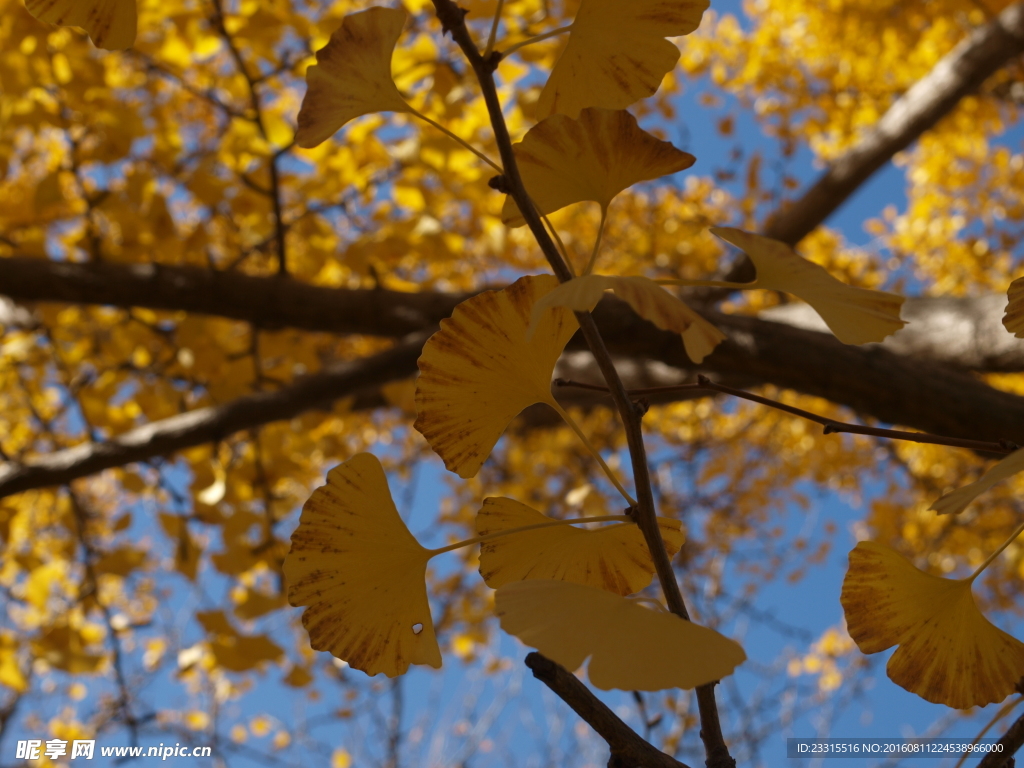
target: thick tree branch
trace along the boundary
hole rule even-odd
[[[608,743],[612,756],[608,764],[617,768],[688,768],[687,766],[654,747],[635,732],[591,692],[584,684],[560,665],[537,652],[532,652],[526,656],[525,662],[535,677],[546,685],[564,701]]]
[[[380,289],[356,290],[315,286],[286,277],[252,276],[237,272],[218,272],[190,266],[91,264],[59,262],[35,258],[1,258],[0,263],[0,293],[20,302],[40,301],[192,312],[241,320],[263,329],[290,328],[341,334],[356,334],[396,338],[423,329],[449,316],[456,305],[472,294],[426,292],[408,293]],[[1006,304],[1005,293],[972,298],[930,298],[908,299],[902,311],[908,325],[881,345],[899,354],[981,372],[1011,372],[1024,370],[1024,340],[1013,338],[1000,323]],[[826,330],[822,321],[806,304],[792,303],[763,312],[761,318],[812,330]],[[0,324],[27,323],[27,312],[0,303]]]
[[[978,764],[977,768],[1011,768],[1014,764],[1014,755],[1024,744],[1024,714],[1016,720],[999,740],[998,744],[1003,748],[998,752],[988,752]]]
[[[908,146],[952,111],[962,98],[976,91],[987,78],[1024,51],[1024,2],[1018,2],[1004,9],[996,18],[976,29],[935,65],[930,73],[916,83],[892,105],[866,136],[843,156],[832,162],[823,175],[796,200],[769,217],[763,235],[794,245],[824,221],[862,184],[897,153]],[[748,280],[742,275],[731,280]]]
[[[375,391],[382,384],[410,376],[416,370],[416,360],[427,334],[421,333],[405,340],[388,351],[358,361],[341,363],[319,373],[309,376],[275,392],[263,392],[241,397],[228,403],[194,410],[133,429],[107,441],[96,443],[88,442],[20,464],[10,463],[0,465],[0,498],[29,489],[67,483],[72,480],[110,468],[169,454],[193,446],[225,438],[231,434],[275,421],[289,419],[306,411],[325,407],[342,398]]]
[[[993,389],[971,376],[928,361],[901,356],[874,345],[859,348],[842,344],[829,335],[747,317],[708,313],[708,317],[730,337],[699,367],[688,360],[678,335],[659,330],[634,315],[625,303],[609,297],[593,313],[624,381],[630,387],[664,386],[683,382],[700,371],[734,386],[749,387],[766,383],[821,397],[845,406],[867,418],[949,436],[1024,444],[1024,398]],[[376,389],[380,384],[413,376],[424,334],[380,355],[311,376],[275,392],[248,396],[232,403],[194,411],[134,429],[106,443],[84,444],[18,465],[0,465],[0,496],[61,483],[106,469],[163,455],[323,406],[332,400],[356,394],[354,407],[373,408],[386,404]],[[599,373],[581,338],[572,340],[555,373],[559,377],[598,382]],[[563,404],[591,405],[599,400],[582,391],[572,396],[560,392]],[[658,403],[680,396],[651,398]]]

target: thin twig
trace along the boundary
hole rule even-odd
[[[822,425],[824,429],[824,434],[843,433],[857,434],[922,443],[964,448],[980,452],[1008,454],[1018,450],[1019,446],[1009,440],[993,441],[976,440],[866,426],[837,421],[808,411],[741,390],[715,383],[703,375],[697,375],[697,384],[690,384],[634,389],[627,391],[631,397],[665,394],[677,394],[689,391],[714,391],[754,402],[795,415]],[[607,392],[607,387],[556,378],[554,385],[560,387],[571,387],[595,391]]]
[[[689,618],[658,524],[641,426],[643,411],[636,408],[626,392],[590,312],[577,312],[576,316],[582,333],[608,385],[624,425],[631,460],[638,503],[634,508],[634,518],[644,536],[670,610],[684,619]],[[449,33],[462,50],[477,77],[488,112],[504,170],[501,186],[511,195],[555,274],[562,283],[572,279],[572,273],[554,244],[528,194],[520,174],[493,75],[500,56],[496,53],[485,59],[479,53],[465,23],[465,12],[451,0],[433,0],[443,30]],[[708,768],[733,768],[735,762],[730,755],[721,730],[714,695],[714,682],[696,689],[701,713],[701,737],[704,742]]]

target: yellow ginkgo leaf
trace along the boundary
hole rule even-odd
[[[696,30],[709,3],[705,0],[638,0],[624,4],[619,0],[583,0],[573,23],[570,36],[539,98],[536,112],[541,116],[560,113],[574,117],[587,107],[622,109],[656,92],[665,74],[672,70],[680,55],[676,46],[663,38],[684,35]]]
[[[529,130],[522,141],[513,147],[526,190],[541,214],[548,214],[575,202],[596,201],[605,209],[614,197],[633,184],[658,178],[690,167],[696,158],[642,130],[629,112],[594,108],[582,110],[577,120],[561,114],[550,116]],[[508,196],[503,207],[502,220],[514,228],[525,223],[514,200]]]
[[[480,573],[487,585],[495,589],[509,582],[531,579],[553,579],[588,585],[622,595],[632,594],[646,587],[651,581],[655,570],[641,530],[634,523],[624,523],[594,530],[580,529],[568,525],[537,528],[483,542],[480,551]],[[482,536],[505,530],[549,523],[553,520],[524,504],[509,498],[486,498],[477,516],[476,523],[477,534]],[[659,526],[670,558],[678,551],[685,538],[679,521],[659,516]]]
[[[496,593],[496,611],[503,629],[571,671],[579,668],[588,656],[592,657],[588,669],[590,681],[601,690],[615,689],[652,691],[673,688],[691,688],[720,679],[731,673],[746,657],[741,645],[711,629],[698,625],[662,610],[654,610],[637,601],[598,588],[562,581],[537,579],[513,582],[500,587]]]
[[[878,653],[895,645],[899,646],[887,664],[887,674],[895,683],[929,701],[960,709],[1001,701],[1013,692],[1015,684],[1024,676],[1024,644],[991,624],[977,608],[971,589],[973,579],[949,580],[921,572],[894,550],[876,542],[861,541],[849,554],[850,565],[840,594],[849,633],[863,653]]]
[[[1017,338],[1024,338],[1024,276],[1013,281],[1010,285],[1007,292],[1008,302],[1002,322],[1005,328]]]
[[[756,267],[757,279],[744,287],[774,290],[790,293],[807,302],[821,317],[837,339],[847,344],[859,344],[879,342],[907,324],[899,318],[904,298],[895,294],[851,286],[836,279],[822,267],[799,256],[785,243],[737,229],[716,227],[710,229],[711,233],[745,251]]]
[[[575,311],[589,311],[595,307],[606,290],[612,290],[620,298],[628,302],[637,314],[660,328],[681,334],[687,354],[695,363],[700,363],[727,336],[679,299],[650,279],[639,276],[618,276],[586,275],[563,283],[538,301],[531,315],[531,330],[552,307],[566,307]]]
[[[1020,449],[1009,455],[992,467],[978,480],[942,496],[928,508],[940,514],[957,514],[961,512],[978,496],[992,488],[996,484],[1024,470],[1024,449]]]
[[[474,477],[509,422],[526,407],[542,401],[558,408],[551,393],[551,376],[556,361],[578,325],[572,313],[563,309],[546,313],[531,340],[527,340],[526,331],[534,304],[559,284],[551,275],[525,276],[501,291],[486,291],[459,304],[450,318],[442,321],[441,328],[425,344],[418,363],[420,373],[415,394],[417,417],[414,424],[449,469],[464,478]]]
[[[347,15],[326,46],[316,53],[317,64],[309,68],[306,75],[308,88],[298,116],[298,130],[294,138],[299,147],[314,148],[330,137],[346,123],[359,116],[380,112],[408,112],[409,108],[391,78],[391,58],[406,19],[405,11],[383,7],[372,7],[366,10]]]
[[[304,506],[284,567],[290,604],[308,607],[302,618],[314,649],[327,651],[372,676],[382,671],[390,678],[404,673],[412,663],[441,667],[441,657],[430,614],[425,585],[425,572],[430,553],[417,542],[397,514],[380,461],[372,454],[360,453],[328,472],[327,484],[317,489]]]
[[[137,28],[137,17],[136,0],[26,0],[26,8],[33,16],[42,21],[62,26],[83,27],[97,47],[109,50],[118,50],[130,48],[135,40]]]

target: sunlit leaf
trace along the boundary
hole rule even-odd
[[[906,325],[899,317],[904,298],[895,294],[847,285],[833,277],[822,267],[799,256],[787,245],[773,239],[731,228],[710,228],[711,233],[745,251],[756,267],[757,277],[748,287],[781,291],[793,294],[805,301],[818,313],[835,336],[844,343],[853,344],[878,342]]]
[[[561,114],[550,116],[529,130],[522,141],[513,146],[525,188],[541,214],[547,214],[576,202],[596,201],[605,209],[616,195],[636,183],[658,178],[690,167],[695,161],[694,157],[640,129],[635,118],[628,112],[594,108],[582,110],[577,120]],[[512,198],[507,197],[502,212],[502,220],[511,226],[522,226],[525,222]]]
[[[527,406],[540,402],[555,403],[550,389],[553,366],[579,324],[567,309],[549,312],[541,319],[531,340],[525,338],[531,312],[538,299],[554,289],[558,282],[552,275],[525,276],[501,291],[486,291],[459,304],[450,318],[441,322],[441,329],[426,342],[418,362],[420,372],[415,395],[417,418],[414,424],[449,469],[464,478],[474,477],[510,421]]]
[[[410,110],[391,78],[391,58],[406,19],[405,11],[390,8],[373,7],[344,17],[340,28],[332,35],[327,45],[316,54],[317,64],[309,68],[306,74],[308,89],[298,116],[298,130],[294,139],[300,147],[313,148],[326,140],[350,120],[363,115],[379,112],[404,112]]]
[[[577,669],[590,655],[589,679],[599,689],[645,690],[649,691],[673,688],[691,688],[725,677],[747,658],[741,646],[713,630],[598,588],[562,581],[536,579],[509,583],[496,590],[496,611],[503,629],[571,671]]]
[[[413,537],[397,513],[381,463],[373,454],[361,453],[328,472],[327,483],[316,490],[304,506],[284,567],[290,604],[308,607],[302,618],[314,649],[327,651],[372,676],[382,671],[391,678],[404,673],[412,663],[441,667],[441,658],[427,601],[425,575],[429,553]]]
[[[1024,276],[1013,281],[1010,285],[1007,292],[1008,302],[1002,322],[1007,331],[1014,334],[1018,338],[1024,338]]]
[[[930,508],[940,514],[956,514],[961,512],[977,497],[999,483],[1024,470],[1024,449],[1020,449],[1009,455],[993,466],[978,480],[949,493],[944,495],[933,503]]]
[[[564,282],[538,301],[531,314],[531,330],[553,307],[565,307],[575,311],[590,311],[597,305],[606,290],[611,290],[620,298],[628,302],[637,314],[662,329],[681,334],[687,354],[695,363],[700,363],[726,336],[683,302],[653,281],[642,276],[619,276],[587,275]]]
[[[84,28],[96,46],[108,50],[129,49],[135,41],[137,25],[136,0],[26,0],[25,4],[28,11],[39,20],[62,26],[74,26]]]
[[[921,572],[894,550],[876,542],[861,541],[850,553],[850,564],[843,586],[841,597],[849,633],[863,653],[878,653],[895,645],[899,646],[887,664],[887,673],[895,683],[929,701],[963,709],[1000,701],[1013,692],[1015,684],[1024,676],[1024,644],[991,624],[978,609],[971,590],[972,579],[949,580]]]
[[[648,586],[655,570],[642,533],[634,523],[624,523],[593,530],[577,528],[568,525],[545,527],[504,536],[481,543],[479,572],[489,587],[496,588],[510,582],[528,579],[554,579],[592,586],[622,595],[632,594]],[[513,528],[550,523],[552,519],[524,504],[509,498],[486,498],[476,518],[477,535],[484,535]],[[659,526],[670,558],[678,551],[685,538],[678,520],[659,517]]]
[[[641,0],[625,3],[614,0],[583,0],[573,23],[569,39],[554,67],[540,96],[537,108],[539,115],[546,116],[558,112],[574,117],[587,106],[621,110],[656,92],[665,74],[672,70],[680,55],[675,45],[663,38],[684,35],[696,30],[709,3],[705,0]]]

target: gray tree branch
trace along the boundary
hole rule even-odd
[[[824,173],[794,201],[788,202],[768,217],[762,235],[795,245],[829,217],[872,175],[952,111],[962,98],[976,91],[987,78],[1024,52],[1024,2],[1017,2],[1007,7],[995,18],[976,29],[948,53],[931,71],[894,102],[878,122],[853,148],[831,163]],[[754,279],[754,268],[748,258],[742,258],[728,274],[726,280],[744,282]]]
[[[263,277],[184,266],[95,264],[58,262],[33,258],[0,258],[0,293],[20,302],[41,301],[194,312],[245,321],[263,329],[288,328],[342,334],[356,334],[397,338],[435,324],[449,316],[456,305],[470,295],[432,292],[408,293],[380,289],[356,290],[314,286],[286,277]],[[925,298],[908,300],[902,313],[909,325],[883,343],[883,347],[899,354],[979,372],[1010,372],[1024,370],[1024,340],[1013,338],[1000,323],[1007,297],[998,294],[974,298]],[[814,330],[825,330],[822,321],[804,304],[790,304],[761,314],[764,319]],[[0,303],[0,324],[27,324],[27,313],[11,304],[7,312]]]

